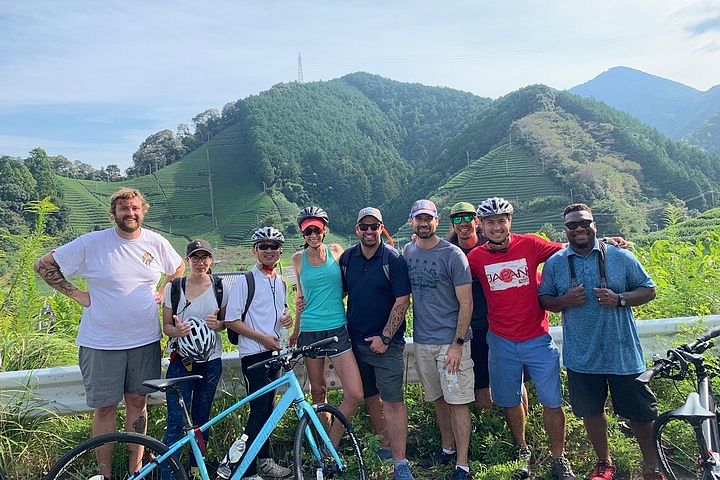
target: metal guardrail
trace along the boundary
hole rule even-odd
[[[62,415],[92,411],[85,402],[85,394],[80,372],[77,366],[42,369],[0,373],[0,402],[21,401],[29,408],[28,416],[43,416],[52,411]],[[701,317],[689,317],[638,321],[638,332],[646,358],[655,353],[664,354],[667,349],[678,342],[677,334],[689,325],[701,319],[708,328],[720,325],[720,314]],[[237,352],[223,353],[223,382],[219,387],[243,395],[242,382],[232,381],[242,377],[239,358]],[[405,350],[406,372],[405,379],[406,383],[419,381],[414,362],[414,349],[412,338],[408,336]],[[340,383],[331,364],[325,369],[329,388],[341,388]],[[562,350],[562,331],[560,327],[551,327],[551,335]],[[149,403],[164,403],[164,394],[152,394]],[[304,370],[298,367],[297,374],[301,381],[306,384]]]

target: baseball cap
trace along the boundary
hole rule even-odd
[[[371,207],[365,207],[359,211],[356,223],[359,223],[362,218],[366,216],[371,216],[378,220],[381,224],[383,222],[382,215],[378,208]]]
[[[435,205],[432,201],[426,199],[422,199],[416,201],[411,208],[410,217],[413,218],[421,214],[425,214],[430,215],[433,217],[438,217],[437,209]]]
[[[195,253],[199,251],[205,251],[212,256],[212,250],[210,244],[205,240],[199,239],[191,242],[187,245],[186,254],[187,258],[191,256]]]
[[[471,203],[467,202],[459,202],[452,206],[450,213],[451,217],[458,214],[465,213],[469,213],[476,214],[476,209]]]

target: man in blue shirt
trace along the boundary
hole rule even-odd
[[[539,300],[542,307],[548,310],[562,313],[563,341],[563,361],[566,366],[570,399],[574,414],[582,418],[589,438],[598,457],[598,461],[590,475],[590,480],[615,479],[615,468],[610,457],[604,408],[609,388],[615,413],[629,420],[643,457],[643,479],[648,480],[664,479],[658,470],[652,439],[652,424],[657,415],[656,398],[647,385],[634,381],[635,377],[646,369],[631,307],[647,303],[655,297],[655,284],[631,252],[598,242],[591,209],[586,204],[573,204],[564,209],[564,228],[569,244],[546,261],[539,293]]]
[[[346,290],[348,294],[347,311],[347,327],[363,383],[364,398],[374,432],[383,434],[384,453],[388,454],[388,443],[395,466],[393,478],[397,480],[414,480],[406,459],[407,409],[404,401],[403,380],[404,368],[403,353],[404,349],[405,317],[409,304],[410,284],[406,262],[397,250],[381,241],[381,233],[385,231],[380,210],[368,206],[359,212],[355,231],[360,241],[345,251],[340,260]]]

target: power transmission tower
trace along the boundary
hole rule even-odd
[[[298,83],[303,83],[303,73],[301,55],[299,51],[298,56],[298,80],[297,78]]]

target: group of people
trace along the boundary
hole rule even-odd
[[[170,337],[168,378],[200,373],[202,380],[182,383],[184,402],[191,407],[194,424],[206,422],[222,370],[220,331],[235,332],[248,394],[258,390],[276,379],[278,371],[248,368],[281,348],[281,328],[293,328],[288,343],[303,346],[334,335],[339,339],[327,352],[344,389],[340,411],[350,420],[364,400],[373,431],[381,436],[380,458],[394,462],[393,479],[413,480],[406,454],[408,419],[403,386],[406,313],[412,301],[414,355],[426,402],[433,402],[442,443],[435,454],[420,465],[455,464],[452,480],[469,479],[470,404],[480,408],[501,407],[518,448],[521,478],[530,476],[531,450],[525,439],[525,423],[529,408],[524,382],[528,376],[535,386],[551,448],[553,477],[562,480],[577,478],[564,454],[565,426],[560,375],[560,354],[548,332],[548,311],[563,312],[563,360],[567,370],[569,400],[574,413],[582,419],[599,460],[589,475],[593,480],[614,478],[615,468],[609,452],[605,406],[609,390],[615,412],[629,421],[642,452],[644,480],[664,479],[657,469],[651,434],[657,406],[652,391],[632,379],[645,368],[631,307],[654,299],[654,283],[620,239],[598,240],[591,209],[582,203],[568,206],[563,213],[567,244],[551,242],[534,235],[510,233],[514,208],[504,198],[489,198],[476,206],[462,201],[450,209],[451,232],[447,240],[438,237],[439,213],[433,201],[417,200],[409,213],[414,239],[399,253],[385,228],[381,211],[370,206],[359,211],[355,228],[358,243],[347,249],[324,242],[330,219],[319,207],[305,207],[296,218],[305,246],[291,257],[298,281],[295,321],[287,309],[288,287],[277,270],[285,239],[273,226],[259,228],[251,237],[256,266],[227,290],[212,273],[213,251],[205,240],[190,241],[185,254],[191,272],[184,278],[185,262],[162,236],[141,227],[148,206],[140,191],[125,188],[112,195],[110,214],[116,226],[87,234],[39,258],[34,269],[49,285],[85,306],[78,333],[79,361],[89,406],[94,408],[93,435],[114,431],[118,402],[126,400],[126,430],[145,433],[147,421],[144,380],[160,377],[160,325],[157,321],[157,302],[163,305],[162,331]],[[244,478],[287,477],[292,471],[273,460],[266,443]],[[326,402],[325,357],[305,359],[313,403]],[[258,434],[274,404],[273,394],[252,401],[246,430],[249,445]],[[168,418],[164,442],[170,444],[181,437],[183,422],[179,399],[168,395]],[[108,478],[112,450],[101,453],[101,474]],[[74,274],[86,278],[87,290],[79,289],[65,278]],[[334,425],[329,435],[336,443],[343,431]],[[139,463],[141,452],[131,452],[130,464]],[[541,281],[538,267],[545,264]]]

